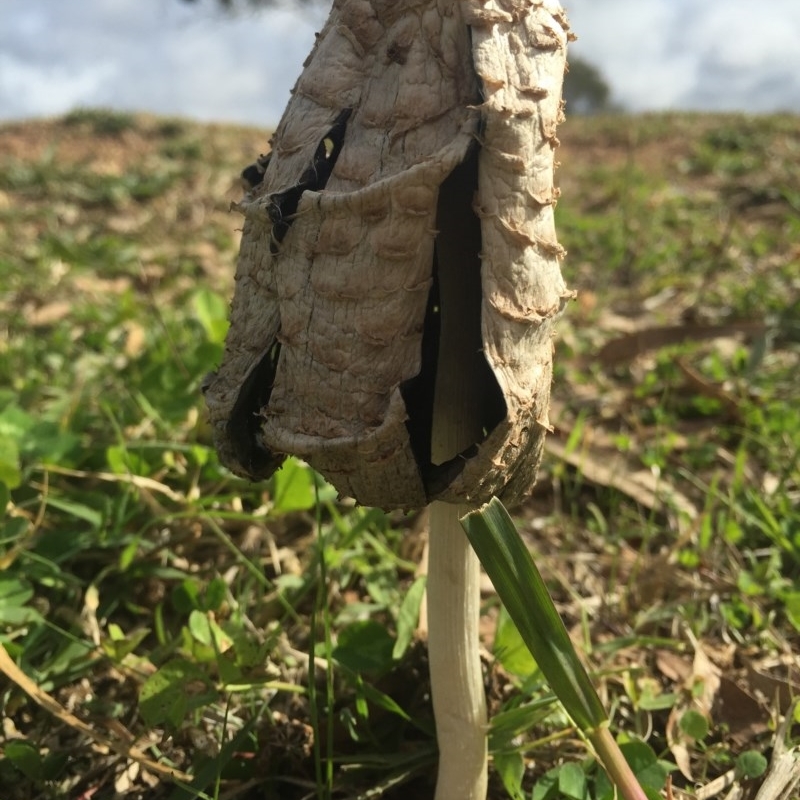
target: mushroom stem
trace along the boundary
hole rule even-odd
[[[459,522],[459,517],[471,509],[466,506],[435,502],[430,505],[430,535],[428,581],[428,641],[432,697],[440,756],[435,800],[484,800],[487,792],[487,714],[479,649],[480,565]]]
[[[437,502],[431,503],[427,595],[429,661],[433,703],[440,757],[435,800],[485,800],[487,788],[487,714],[479,651],[480,565],[458,518],[472,509],[467,505]],[[453,171],[440,188],[437,210],[436,260],[439,289],[440,336],[432,420],[431,457],[434,465],[460,456],[482,438],[484,397],[487,367],[482,352],[481,325],[481,226],[471,207],[477,184],[477,155],[475,151]]]

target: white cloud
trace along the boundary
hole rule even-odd
[[[289,91],[314,40],[315,23],[320,25],[320,14],[278,8],[268,13],[231,16],[219,10],[215,0],[190,5],[174,0],[4,0],[4,24],[0,32],[0,118],[59,113],[77,105],[97,105],[191,116],[203,119],[228,119],[265,125],[276,122],[289,97]]]
[[[278,120],[327,9],[324,4],[229,16],[220,10],[216,0],[185,3],[180,0],[0,0],[3,8],[0,30],[0,118],[57,114],[79,105],[96,105],[268,125]],[[682,108],[767,111],[781,109],[800,111],[800,8],[799,0],[771,0],[759,7],[746,0],[564,0],[579,39],[571,51],[599,68],[612,87],[614,99],[631,110]]]
[[[0,105],[8,118],[59,114],[90,101],[101,93],[103,84],[113,80],[116,70],[111,63],[78,64],[73,66],[62,66],[55,64],[37,65],[10,57],[6,55],[0,55]]]
[[[724,5],[716,4],[703,7],[698,26],[692,26],[686,44],[697,52],[702,52],[713,62],[720,67],[734,71],[745,70],[756,70],[788,59],[796,64],[798,57],[798,38],[800,34],[800,5],[796,1],[774,0],[760,8],[752,3],[741,0],[729,0]]]
[[[685,106],[715,110],[733,108],[757,111],[782,110],[800,110],[800,3],[775,0],[761,9],[741,0],[730,0],[726,6],[705,7],[697,26],[693,28],[687,40],[687,47],[698,54],[696,81],[692,91],[680,99]]]
[[[565,0],[573,27],[579,38],[571,50],[598,67],[611,85],[615,99],[630,110],[652,110],[674,108],[765,111],[789,109],[800,111],[800,82],[794,76],[800,73],[800,4],[795,0],[771,0],[759,8],[749,0],[626,0]]]
[[[693,83],[694,67],[692,58],[682,58],[676,51],[670,35],[677,4],[674,0],[607,0],[600,2],[589,0],[569,0],[566,4],[573,29],[579,39],[571,48],[572,55],[584,58],[598,68],[611,86],[614,99],[627,107],[668,108]]]

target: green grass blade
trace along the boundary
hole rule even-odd
[[[464,517],[461,522],[477,555],[520,633],[554,692],[577,725],[586,733],[606,723],[607,716],[596,692],[570,641],[568,634],[529,552],[522,541],[510,516],[500,501],[494,498],[488,504]]]

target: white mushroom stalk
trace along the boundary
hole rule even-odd
[[[470,505],[434,501],[430,507],[427,593],[428,645],[432,697],[439,751],[439,765],[435,800],[484,800],[487,788],[487,711],[479,648],[480,566],[458,519],[472,509]],[[485,361],[481,352],[481,320],[480,233],[472,206],[477,188],[477,170],[469,167],[474,158],[457,167],[440,188],[437,213],[436,276],[438,287],[439,319],[438,360],[434,392],[430,459],[434,465],[448,463],[481,439],[484,409],[487,403]]]
[[[428,644],[432,697],[439,750],[439,762],[435,800],[484,800],[487,789],[487,712],[481,661],[479,653],[480,566],[458,519],[471,508],[435,501],[430,510],[430,535],[428,584]]]

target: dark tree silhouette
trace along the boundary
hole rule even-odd
[[[588,62],[580,58],[570,57],[569,62],[569,70],[565,78],[563,91],[567,106],[567,112],[574,114],[590,114],[610,110],[610,89],[599,70]]]

